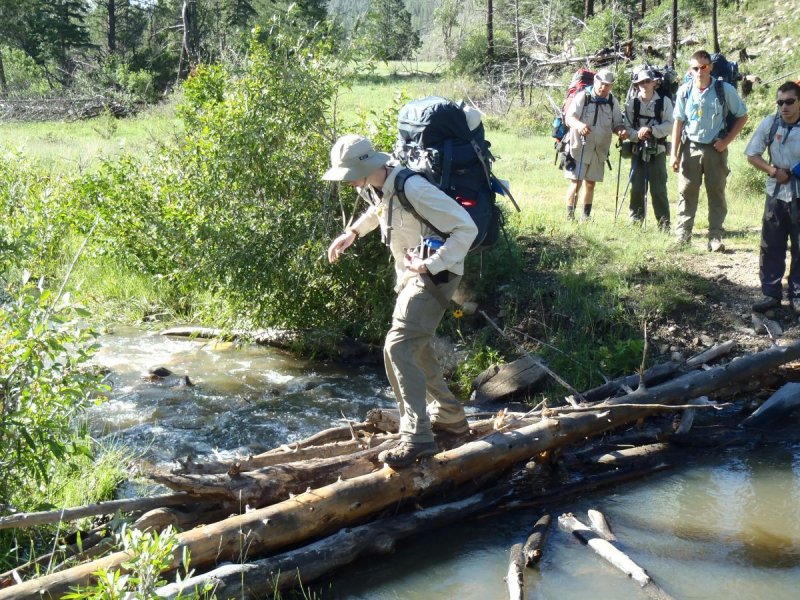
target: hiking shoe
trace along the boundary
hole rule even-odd
[[[725,250],[725,246],[721,238],[717,237],[709,239],[708,246],[708,250],[711,252],[722,252]]]
[[[756,312],[764,312],[770,309],[781,307],[781,299],[765,295],[761,299],[752,305],[752,310]],[[795,298],[791,300],[793,308],[800,305],[800,298]],[[798,312],[796,308],[794,312]]]
[[[452,423],[446,423],[438,421],[432,421],[432,428],[435,433],[445,433],[453,435],[463,435],[469,433],[469,424],[465,418],[460,421]],[[800,303],[800,298],[798,298],[798,303]]]
[[[398,445],[393,448],[384,451],[379,454],[378,460],[385,463],[394,469],[404,468],[412,465],[417,459],[434,456],[438,452],[438,448],[434,442],[414,443],[416,442],[401,441]]]
[[[790,302],[794,313],[797,315],[800,315],[800,297],[794,297],[796,298],[792,298]]]

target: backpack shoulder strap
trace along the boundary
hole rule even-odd
[[[639,130],[639,125],[641,105],[641,100],[637,97],[634,98],[633,109],[634,114],[633,119],[633,128]]]
[[[768,136],[767,145],[767,150],[769,159],[769,163],[772,164],[773,160],[771,149],[771,145],[775,139],[779,125],[781,120],[777,113],[773,115],[772,125],[771,124]]]
[[[723,110],[723,118],[727,117],[729,111],[725,95],[724,84],[723,80],[717,79],[715,82],[715,90],[718,98],[722,106]]]
[[[438,235],[446,239],[448,234],[442,232],[423,217],[418,212],[408,198],[405,192],[405,184],[410,177],[418,175],[422,177],[422,174],[413,170],[408,168],[404,168],[395,175],[394,186],[395,192],[402,207],[409,212],[420,222],[424,224]]]
[[[663,123],[664,100],[664,96],[659,94],[658,98],[655,105],[655,117],[658,123]]]

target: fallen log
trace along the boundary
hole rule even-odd
[[[508,364],[492,366],[477,376],[472,384],[473,392],[470,398],[470,403],[477,404],[482,404],[499,402],[519,393],[535,391],[537,385],[547,380],[547,372],[538,364],[528,356],[524,356]]]
[[[800,383],[787,383],[776,392],[754,412],[742,422],[742,426],[746,428],[755,428],[767,426],[781,418],[783,418],[800,408]]]
[[[224,565],[206,573],[197,575],[178,584],[170,584],[159,589],[159,597],[176,599],[180,593],[212,586],[219,598],[259,598],[272,596],[275,592],[307,584],[324,575],[359,558],[393,552],[398,541],[481,514],[498,506],[504,506],[503,511],[520,508],[522,501],[527,506],[540,506],[578,494],[659,472],[661,467],[590,476],[585,480],[568,484],[530,496],[530,487],[525,486],[523,494],[527,497],[510,501],[522,492],[504,483],[464,499],[423,509],[410,513],[378,520],[358,527],[343,529],[329,537],[296,550],[248,563]],[[544,520],[547,515],[537,522],[538,527]]]
[[[147,510],[169,506],[178,506],[196,503],[197,499],[188,494],[180,492],[179,493],[149,497],[109,501],[104,501],[80,507],[58,510],[27,513],[22,513],[0,517],[0,529],[28,527],[62,521],[71,521],[90,516],[113,514],[117,512],[133,512]]]
[[[498,486],[459,501],[430,507],[410,513],[379,520],[353,528],[344,528],[331,536],[293,551],[248,563],[225,565],[201,575],[197,575],[182,582],[158,588],[158,596],[164,598],[177,598],[182,594],[197,589],[203,589],[207,583],[213,584],[217,598],[252,598],[273,597],[275,592],[306,584],[361,557],[393,553],[397,542],[435,527],[440,527],[468,518],[496,505],[509,492],[506,486]]]
[[[657,585],[647,573],[647,572],[617,548],[610,542],[603,539],[576,518],[570,512],[559,517],[558,521],[560,526],[566,531],[571,533],[585,545],[589,547],[599,556],[631,578],[647,593],[648,597],[661,600],[668,600],[673,598]]]
[[[688,359],[683,363],[672,361],[655,365],[644,371],[643,376],[644,383],[647,387],[666,381],[679,373],[684,373],[688,370],[697,369],[710,362],[728,354],[735,348],[735,341],[730,340],[712,347]],[[601,401],[614,396],[622,390],[631,389],[636,389],[640,381],[640,374],[633,374],[615,379],[593,389],[583,392],[584,397],[590,402]]]
[[[324,486],[341,479],[351,478],[369,473],[380,467],[376,458],[380,452],[394,446],[396,440],[388,440],[378,446],[343,456],[286,463],[240,473],[203,475],[151,472],[148,476],[154,481],[175,490],[184,491],[197,498],[213,499],[228,502],[234,502],[253,508],[257,508],[270,505],[307,490]]]
[[[537,520],[531,534],[527,539],[523,547],[523,555],[525,560],[524,565],[529,568],[539,562],[543,553],[543,549],[551,523],[552,519],[550,514],[545,514]]]
[[[180,463],[180,468],[172,470],[173,474],[195,474],[199,475],[227,473],[236,474],[240,472],[251,471],[271,466],[314,459],[332,458],[351,454],[355,452],[377,446],[393,438],[391,434],[365,434],[357,439],[352,439],[344,441],[335,441],[319,445],[305,446],[290,444],[247,458],[237,460],[196,462],[190,461]]]
[[[509,565],[506,579],[508,594],[510,600],[523,600],[525,596],[524,566],[523,544],[518,543],[511,546]]]
[[[611,542],[616,541],[616,537],[613,533],[607,520],[603,513],[594,509],[588,509],[587,513],[591,529],[597,534],[605,540]]]
[[[652,413],[654,409],[611,406],[595,413],[579,413],[541,421],[514,431],[499,432],[440,454],[408,469],[396,472],[387,467],[378,471],[311,490],[279,503],[179,534],[170,567],[178,567],[184,551],[188,551],[195,566],[199,568],[221,560],[236,560],[246,548],[250,556],[278,551],[290,545],[298,545],[370,518],[389,507],[413,498],[419,499],[436,492],[446,485],[459,486],[491,470],[498,472],[542,452],[569,444],[637,420]],[[636,391],[624,398],[608,400],[607,404],[626,403],[644,405],[648,403],[673,404],[707,393],[717,387],[743,381],[759,373],[800,358],[800,343],[785,347],[774,346],[767,350],[704,372],[691,373],[656,387]],[[87,584],[99,569],[120,569],[131,557],[123,551],[98,560],[0,590],[0,600],[7,598],[23,599],[56,598],[72,587]]]

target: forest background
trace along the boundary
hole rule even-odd
[[[746,100],[752,116],[742,137],[732,147],[727,246],[757,248],[764,179],[742,159],[743,145],[762,117],[774,111],[775,87],[800,67],[794,40],[798,20],[787,5],[767,0],[717,2],[518,0],[381,0],[261,2],[0,0],[0,143],[4,144],[0,173],[0,276],[3,296],[0,311],[0,447],[11,449],[0,460],[0,509],[3,514],[108,497],[125,474],[124,448],[95,448],[80,417],[85,407],[106,395],[101,375],[87,370],[97,331],[118,321],[156,328],[177,321],[234,329],[291,328],[307,333],[297,350],[326,358],[344,336],[379,345],[393,304],[390,262],[376,235],[359,242],[356,251],[332,267],[323,258],[328,243],[360,208],[357,197],[321,182],[332,140],[349,131],[368,135],[386,151],[392,147],[397,109],[406,99],[434,94],[463,99],[482,109],[499,176],[509,180],[523,212],[506,211],[507,240],[469,265],[467,294],[522,343],[579,389],[636,369],[642,361],[645,331],[673,331],[672,339],[654,337],[649,362],[699,343],[691,332],[723,327],[725,317],[712,311],[719,287],[687,266],[704,258],[704,241],[681,251],[654,227],[628,228],[625,208],[617,218],[616,173],[625,185],[627,166],[612,153],[613,170],[599,189],[593,222],[579,226],[564,221],[562,173],[554,167],[550,124],[578,62],[564,63],[565,58],[604,56],[618,77],[615,96],[625,97],[633,64],[673,62],[681,75],[693,50],[718,46],[743,69],[760,80]],[[517,349],[476,315],[449,315],[441,330],[459,349],[454,381],[464,392],[473,376],[494,361],[514,358]],[[23,540],[3,533],[1,561],[13,567],[54,535],[45,529]],[[701,204],[697,234],[707,226]],[[88,475],[104,481],[85,486]]]

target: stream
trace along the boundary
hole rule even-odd
[[[607,517],[623,549],[676,599],[800,599],[800,442],[796,442],[749,450],[738,448],[708,454],[690,464],[635,482],[574,498],[556,506],[481,518],[425,533],[400,544],[394,555],[362,560],[311,586],[317,598],[370,599],[504,599],[509,547],[524,540],[540,514],[572,512],[585,523],[587,508],[600,509]],[[113,387],[110,401],[92,409],[89,417],[94,434],[107,441],[124,443],[145,463],[164,465],[188,456],[229,458],[257,453],[342,423],[344,418],[361,420],[370,408],[395,406],[384,372],[371,366],[348,370],[300,360],[271,349],[200,340],[169,338],[121,326],[101,339],[102,348],[94,361],[110,370],[108,381]],[[551,530],[541,564],[526,573],[528,598],[562,600],[618,600],[645,598],[636,585],[555,526]],[[167,366],[176,375],[159,382],[145,379],[149,368]],[[785,426],[799,428],[800,421],[794,419]],[[194,385],[182,383],[186,375]]]

